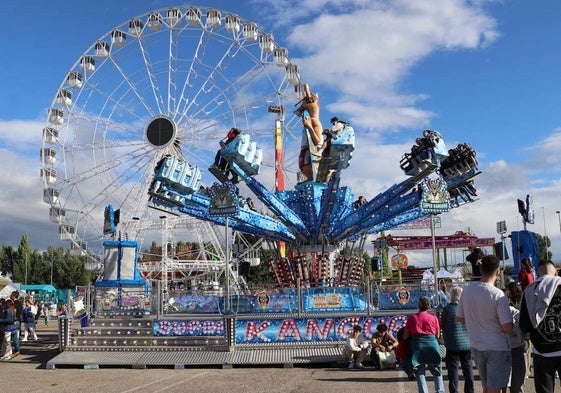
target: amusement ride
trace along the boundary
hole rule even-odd
[[[399,163],[405,179],[368,200],[356,197],[350,187],[343,185],[343,172],[351,165],[356,133],[351,124],[335,117],[323,128],[319,98],[300,77],[298,65],[291,61],[287,50],[256,24],[231,13],[211,8],[186,6],[150,11],[113,28],[89,46],[68,71],[49,108],[40,151],[43,199],[50,207],[50,220],[57,224],[61,239],[69,241],[72,252],[86,257],[91,268],[103,270],[100,287],[106,288],[138,284],[157,269],[165,282],[169,271],[183,271],[178,281],[224,274],[227,287],[240,294],[239,275],[231,264],[234,250],[238,261],[246,259],[258,262],[257,248],[266,244],[277,252],[269,266],[279,288],[308,288],[351,287],[359,285],[365,262],[362,256],[344,254],[347,244],[356,242],[363,248],[366,237],[421,218],[432,217],[476,200],[473,178],[479,174],[475,152],[466,142],[449,149],[440,133],[428,129]],[[188,259],[169,254],[167,244],[179,239],[198,243],[202,247]],[[151,241],[161,242],[161,264],[145,263],[139,247]],[[98,307],[106,309],[123,308],[123,303],[114,304],[101,299]],[[238,239],[250,234],[260,240],[251,244]],[[266,305],[275,299],[268,295],[258,302]],[[229,296],[219,311],[229,311]],[[161,323],[155,333],[166,332]],[[327,297],[327,305],[337,297]],[[129,255],[133,262],[123,262]],[[123,302],[124,296],[113,296]]]

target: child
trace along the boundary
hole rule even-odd
[[[25,301],[25,306],[22,312],[22,320],[25,326],[23,341],[25,342],[28,341],[28,336],[30,333],[32,340],[37,340],[38,338],[35,331],[36,323],[35,316],[37,312],[37,307],[33,303],[32,299],[28,298]]]

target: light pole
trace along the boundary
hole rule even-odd
[[[559,227],[561,233],[561,213],[560,211],[556,211],[557,217],[558,215]]]
[[[50,258],[51,263],[50,276],[50,283],[52,287],[53,281],[53,273],[54,259],[52,254]]]
[[[544,239],[546,251],[546,257],[548,254],[548,248],[547,243],[548,245],[547,238],[546,226],[545,215],[545,211],[543,205],[542,208],[542,213],[544,229]]]
[[[439,304],[438,285],[438,269],[436,255],[435,231],[434,217],[437,215],[433,213],[430,216],[430,226],[431,234],[432,252],[433,263],[434,275],[434,281],[435,289],[434,287],[435,301],[436,306]]]
[[[229,235],[229,219],[227,215],[225,218],[225,266],[226,264],[225,275],[226,273],[225,279],[226,293],[225,312],[231,312],[230,301],[230,258]]]
[[[505,235],[507,231],[506,222],[506,221],[502,220],[504,221],[497,222],[497,233],[500,234],[501,238],[501,249],[502,247],[501,254],[502,267],[500,270],[500,276],[501,284],[504,288],[504,281],[505,259],[506,254],[505,243]]]

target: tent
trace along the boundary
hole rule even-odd
[[[27,293],[20,288],[20,284],[14,283],[9,279],[10,278],[0,276],[0,298],[8,299],[13,291],[17,291],[20,293],[20,297],[25,297]]]
[[[35,301],[46,302],[57,302],[57,292],[56,288],[52,285],[46,284],[29,284],[27,285],[21,285],[21,288],[25,291],[35,299]]]
[[[447,279],[452,278],[452,274],[448,272],[448,271],[443,268],[441,268],[437,273],[437,278],[442,279]]]

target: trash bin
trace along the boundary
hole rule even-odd
[[[80,326],[84,328],[87,327],[89,322],[87,313],[85,313],[81,316],[80,321]]]

